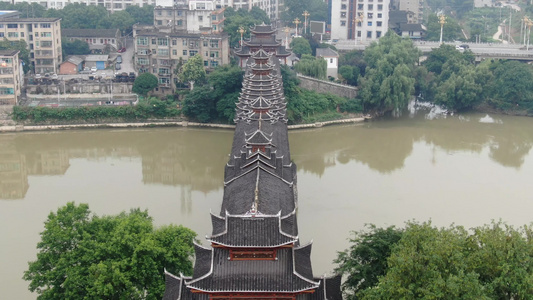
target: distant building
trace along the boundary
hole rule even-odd
[[[108,62],[109,56],[107,55],[88,55],[86,56],[85,57],[85,67],[89,68],[96,67],[98,71],[99,70],[103,70],[108,66]]]
[[[412,12],[405,11],[401,11],[395,10],[397,11],[391,11],[389,17],[389,29],[394,31],[400,36],[404,37],[408,37],[412,39],[419,39],[423,38],[427,30],[423,25],[419,24],[409,23],[409,18],[412,14]]]
[[[337,52],[330,48],[317,48],[316,51],[316,57],[319,58],[323,58],[327,63],[327,76],[330,77],[337,78],[338,74],[338,63],[339,55]]]
[[[128,6],[137,6],[141,7],[145,5],[156,5],[156,0],[0,0],[0,1],[5,2],[23,3],[35,3],[39,4],[48,9],[62,9],[69,4],[78,3],[87,5],[102,6],[106,8],[107,10],[112,12],[125,10]]]
[[[495,2],[497,2],[498,1],[490,0],[474,0],[474,7],[478,8],[487,7],[491,7],[495,6]]]
[[[0,39],[6,38],[7,40],[14,41],[24,40],[30,51],[30,61],[36,74],[47,73],[57,73],[59,65],[62,61],[62,55],[60,18],[20,18],[20,13],[11,11],[0,12]]]
[[[349,2],[345,0],[331,0],[331,38],[341,40],[355,39],[362,42],[370,42],[378,39],[386,33],[388,29],[389,11],[389,0],[358,0],[357,3],[353,0]]]
[[[391,0],[391,10],[397,10],[401,11],[410,12],[408,16],[408,23],[419,24],[423,22],[424,18],[423,19],[424,11],[424,1],[416,0]]]
[[[125,43],[122,39],[122,35],[119,29],[62,29],[62,37],[70,41],[77,40],[81,40],[87,42],[92,53],[96,53],[113,52],[123,47]]]
[[[22,73],[21,64],[19,60],[19,50],[0,50],[0,105],[17,105],[19,101],[21,93],[22,79],[23,78]]]

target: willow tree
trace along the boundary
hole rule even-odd
[[[363,102],[366,111],[371,111],[378,114],[381,114],[389,112],[398,113],[405,109],[415,89],[414,69],[420,55],[420,52],[409,39],[404,39],[400,37],[392,31],[388,31],[386,35],[377,42],[372,43],[365,51],[364,58],[367,64],[365,76],[360,78],[359,86],[361,87],[359,95]]]
[[[316,58],[310,55],[304,54],[301,60],[293,67],[296,71],[304,75],[320,79],[327,79],[327,61],[321,58]]]

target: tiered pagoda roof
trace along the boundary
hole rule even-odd
[[[312,273],[311,258],[311,244],[300,246],[296,216],[297,203],[296,166],[291,162],[287,128],[286,103],[283,93],[279,61],[275,54],[261,48],[251,54],[252,59],[248,61],[235,117],[236,127],[229,161],[225,167],[224,194],[220,215],[211,214],[212,234],[206,237],[211,245],[210,249],[196,245],[196,260],[192,277],[178,276],[166,273],[166,289],[164,299],[210,299],[214,298],[231,299],[235,297],[243,299],[301,299],[340,300],[340,278],[315,278]],[[256,26],[256,35],[271,35],[275,31]]]

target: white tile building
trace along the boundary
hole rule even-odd
[[[125,9],[129,6],[138,6],[142,7],[144,5],[156,5],[156,0],[14,0],[14,3],[36,3],[41,5],[48,9],[48,8],[57,9],[62,9],[67,5],[73,3],[79,3],[89,5],[98,5],[103,6],[109,11],[120,11]],[[0,1],[5,2],[12,2],[12,0],[0,0]]]
[[[331,0],[331,38],[341,40],[356,39],[362,42],[370,42],[378,39],[386,33],[388,29],[389,11],[390,0]]]

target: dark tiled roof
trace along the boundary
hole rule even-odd
[[[0,51],[0,55],[3,56],[13,56],[15,55],[20,51],[18,50],[2,49]]]
[[[206,276],[188,281],[186,283],[187,287],[195,290],[207,292],[298,292],[315,289],[319,286],[320,283],[304,277],[293,272],[293,248],[284,248],[278,249],[276,254],[277,260],[228,260],[229,254],[229,250],[224,248],[214,248],[213,271]]]
[[[422,25],[420,24],[400,24],[400,30],[403,31],[410,31],[419,32],[423,31]]]
[[[256,248],[275,247],[292,244],[296,242],[297,238],[289,235],[283,232],[280,227],[281,220],[279,215],[275,216],[268,216],[259,214],[257,215],[233,216],[227,214],[226,219],[227,227],[225,231],[218,235],[214,235],[208,239],[214,243],[225,246],[234,247],[251,247]]]
[[[295,271],[299,274],[306,278],[313,278],[312,268],[311,263],[311,252],[312,244],[310,243],[306,245],[295,249],[294,250]]]
[[[66,37],[77,37],[98,38],[116,38],[117,34],[120,31],[117,29],[62,29],[61,34]]]
[[[338,53],[332,49],[328,47],[329,48],[317,48],[316,51],[316,56],[319,57],[339,57]]]

